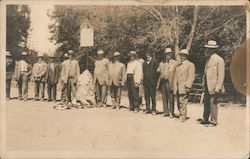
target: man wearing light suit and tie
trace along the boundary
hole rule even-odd
[[[80,73],[80,69],[79,62],[75,59],[74,58],[74,52],[73,50],[69,50],[68,53],[69,59],[65,61],[64,66],[62,69],[62,80],[65,86],[67,91],[66,98],[66,103],[68,103],[72,101],[72,104],[77,104],[76,98],[76,94],[77,84]],[[71,100],[71,92],[73,97]]]
[[[121,91],[121,86],[124,85],[125,80],[126,76],[126,68],[124,64],[119,61],[120,55],[120,53],[119,52],[115,52],[113,56],[113,59],[111,63],[109,64],[108,69],[108,85],[110,88],[110,94],[112,102],[112,108],[115,109],[120,109]]]
[[[184,49],[183,48],[180,52],[180,57],[181,61],[178,65],[176,69],[174,80],[174,93],[177,97],[177,104],[180,112],[180,116],[179,118],[181,122],[185,122],[187,119],[187,111],[188,95],[190,91],[192,86],[195,79],[195,67],[193,63],[188,60],[188,56],[189,54],[188,50]]]
[[[21,60],[16,63],[14,74],[14,78],[17,82],[18,87],[19,99],[20,100],[24,99],[24,101],[27,101],[28,99],[28,83],[30,76],[32,72],[32,68],[30,64],[27,61],[27,52],[22,52],[22,55]]]
[[[207,59],[207,62],[204,70],[203,83],[203,90],[205,95],[204,98],[204,108],[203,119],[200,124],[204,124],[207,126],[216,126],[217,124],[218,109],[217,104],[218,96],[225,91],[223,84],[225,75],[225,65],[224,61],[216,52],[219,46],[218,46],[216,41],[212,40],[210,40],[205,46],[206,50],[205,51],[205,55]],[[211,121],[209,123],[209,116],[211,117]]]

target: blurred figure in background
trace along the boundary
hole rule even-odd
[[[125,81],[126,75],[126,68],[124,64],[119,61],[120,55],[120,53],[119,52],[115,52],[112,58],[113,58],[112,62],[109,64],[108,71],[108,85],[110,88],[110,94],[112,102],[112,108],[115,109],[120,109],[121,91],[121,86],[123,86]]]
[[[41,90],[41,101],[45,100],[44,99],[45,83],[45,76],[47,69],[47,65],[44,61],[43,58],[43,54],[39,53],[37,57],[38,57],[38,62],[35,63],[33,67],[32,73],[31,80],[34,81],[34,86],[35,96],[34,101],[39,100],[39,95]]]
[[[12,56],[9,51],[6,51],[5,55],[6,53],[6,100],[9,100],[10,98],[11,82],[14,69],[14,61],[12,60]]]
[[[19,100],[25,99],[23,100],[26,101],[28,100],[28,83],[30,76],[32,72],[32,68],[30,64],[27,61],[27,52],[22,52],[21,60],[17,62],[16,63],[14,75],[14,78],[17,82],[18,88]]]

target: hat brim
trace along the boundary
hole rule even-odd
[[[178,53],[181,55],[190,55],[187,53]]]
[[[204,45],[205,48],[210,48],[214,49],[220,47],[217,45]]]
[[[172,51],[170,52],[165,52],[165,54],[172,53],[174,53]]]

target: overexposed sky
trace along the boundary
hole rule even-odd
[[[29,6],[31,10],[30,16],[31,22],[31,30],[28,39],[28,46],[29,48],[39,52],[46,53],[50,54],[51,53],[55,51],[56,47],[49,39],[51,36],[51,35],[48,28],[49,24],[52,24],[52,22],[48,16],[47,15],[47,11],[49,10],[53,10],[53,4],[49,4],[48,2],[36,2],[38,3],[33,3],[29,5]]]

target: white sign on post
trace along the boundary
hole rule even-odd
[[[94,45],[94,30],[91,26],[91,28],[82,28],[80,34],[80,45],[81,47],[92,46]]]

